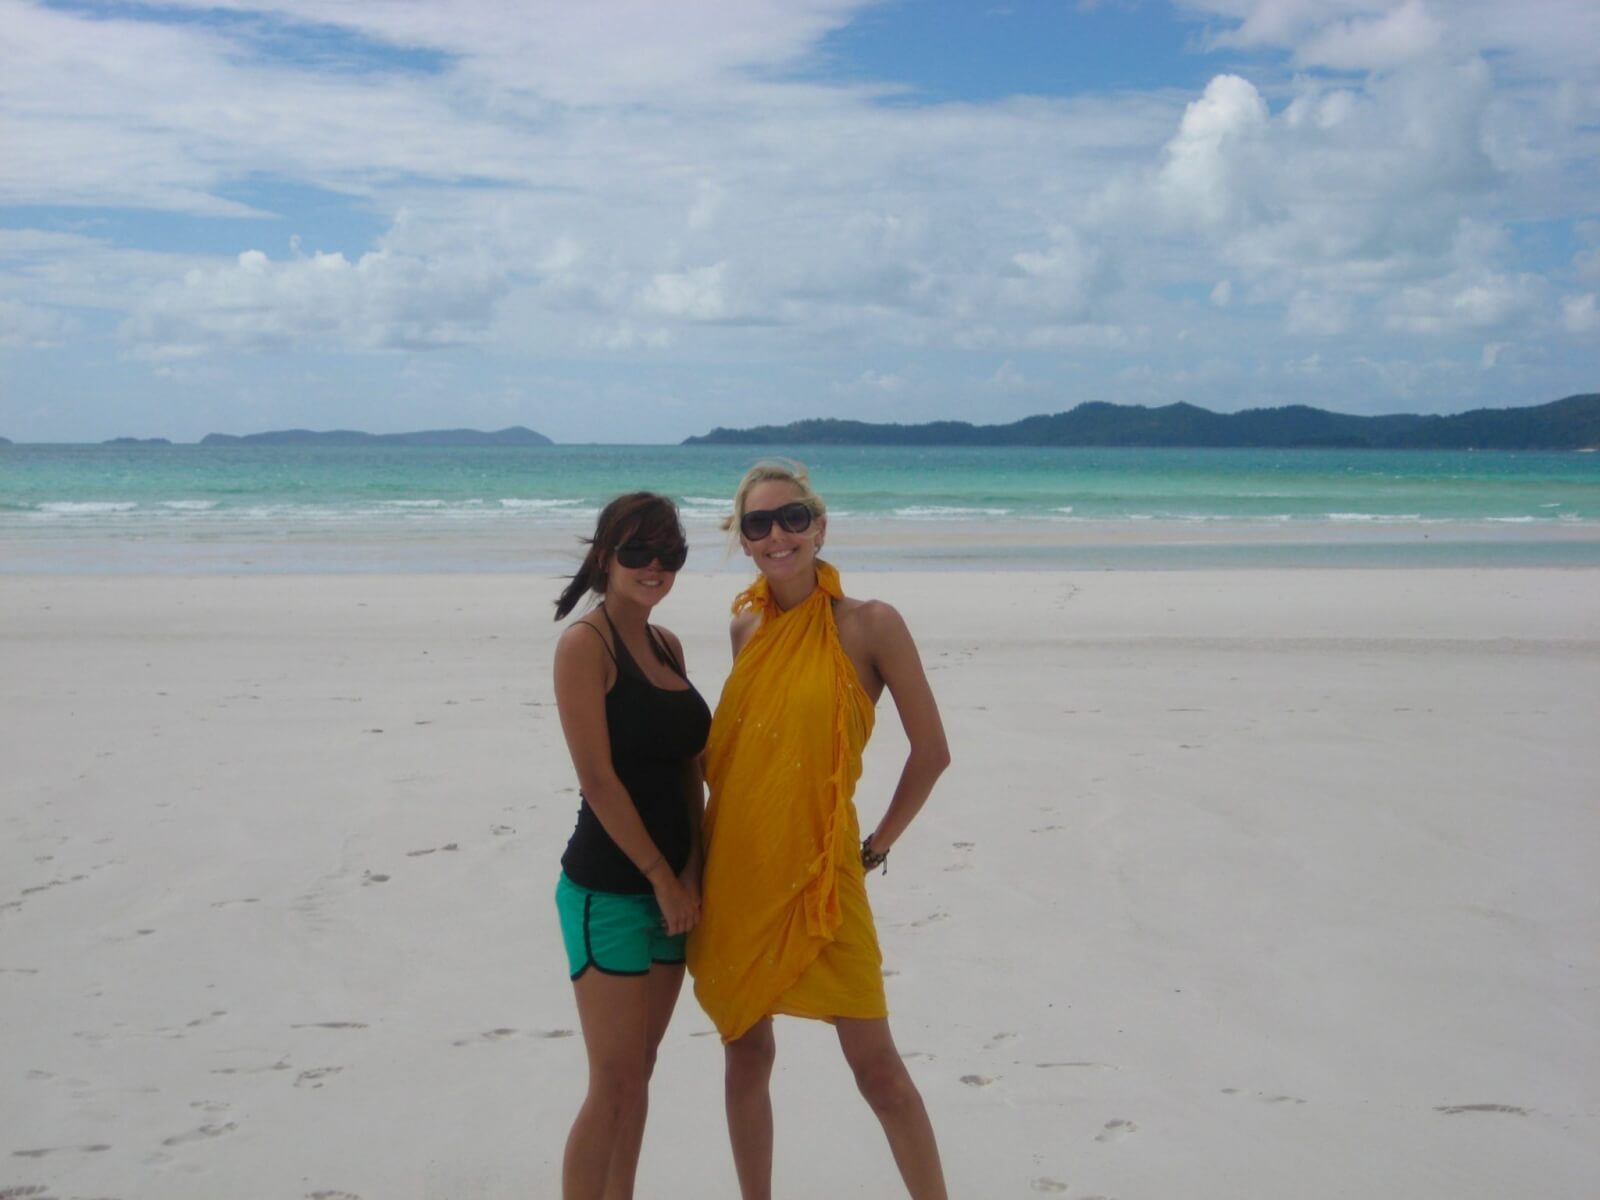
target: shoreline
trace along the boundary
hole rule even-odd
[[[893,572],[973,569],[995,571],[1329,568],[1600,567],[1600,521],[1349,519],[1345,520],[1195,519],[863,519],[842,515],[830,522],[830,547],[840,566]],[[20,533],[0,530],[0,577],[66,575],[497,574],[569,572],[579,559],[579,540],[593,527],[590,516],[581,521],[540,520],[516,527],[463,525],[444,531],[420,521],[413,524],[310,526],[235,531],[138,534],[58,527]],[[725,573],[743,573],[743,557],[715,523],[696,513],[684,514],[694,567]]]

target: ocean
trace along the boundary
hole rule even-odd
[[[716,526],[740,473],[757,457],[787,454],[805,461],[830,507],[830,550],[842,561],[885,569],[973,565],[996,568],[1273,565],[1600,565],[1600,454],[1552,453],[1232,449],[588,446],[427,448],[399,447],[23,445],[0,447],[0,572],[431,571],[558,570],[572,562],[578,540],[608,496],[638,487],[661,491],[679,501],[700,570],[744,570]]]

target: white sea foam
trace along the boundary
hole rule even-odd
[[[447,507],[447,502],[439,499],[421,499],[419,500],[395,500],[379,501],[380,506],[404,509],[441,509]]]
[[[1422,519],[1422,515],[1417,513],[1405,514],[1380,514],[1335,512],[1326,514],[1326,519],[1332,521],[1361,522],[1383,522],[1418,521]]]
[[[137,501],[46,501],[38,506],[38,512],[52,512],[63,517],[81,517],[108,512],[132,512],[140,506]]]
[[[534,510],[544,510],[576,507],[585,503],[580,499],[542,499],[502,498],[498,502],[503,508],[517,510],[521,509]]]
[[[162,501],[160,507],[182,512],[198,512],[209,511],[217,507],[218,501],[202,500],[177,500],[173,501]]]
[[[1013,510],[1006,508],[985,508],[939,505],[913,505],[892,510],[895,516],[911,519],[965,519],[975,517],[994,517],[1010,515]]]

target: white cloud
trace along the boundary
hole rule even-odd
[[[77,331],[79,323],[66,314],[54,310],[42,308],[0,296],[0,347],[19,349],[41,349],[55,346]]]
[[[1224,279],[1216,284],[1210,292],[1209,301],[1214,307],[1225,308],[1231,303],[1233,295],[1233,287],[1230,280]]]
[[[1299,47],[1297,58],[1305,64],[1343,70],[1388,70],[1412,61],[1430,52],[1441,43],[1444,27],[1420,0],[1407,0],[1395,9],[1371,16],[1356,16],[1331,22],[1320,29]]]
[[[1406,287],[1388,303],[1387,328],[1408,333],[1428,335],[1468,333],[1505,328],[1534,312],[1542,299],[1541,281],[1533,275],[1473,271],[1464,272],[1427,284]]]
[[[1564,326],[1568,332],[1578,334],[1600,333],[1600,309],[1597,309],[1596,295],[1592,293],[1566,297],[1563,301],[1563,318]]]
[[[382,251],[370,252],[353,263],[340,254],[321,254],[285,262],[273,262],[263,252],[244,251],[231,266],[189,270],[180,280],[158,286],[137,305],[122,330],[148,356],[156,359],[196,355],[218,347],[246,351],[339,345],[371,349],[425,349],[470,344],[485,337],[496,303],[507,287],[503,275],[485,261],[425,262]]]
[[[1300,290],[1292,296],[1287,309],[1285,327],[1290,333],[1323,336],[1334,336],[1346,332],[1350,326],[1352,304],[1348,297]]]
[[[1216,227],[1247,215],[1253,173],[1258,167],[1256,149],[1268,126],[1268,111],[1264,99],[1252,84],[1236,75],[1222,75],[1211,80],[1201,98],[1187,106],[1178,133],[1166,146],[1166,161],[1158,176],[1157,184],[1170,215],[1178,222]]]

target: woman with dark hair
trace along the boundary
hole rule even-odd
[[[836,568],[819,558],[827,530],[826,508],[798,464],[767,462],[753,467],[739,484],[729,524],[761,576],[734,600],[731,633],[734,663],[719,701],[704,758],[710,798],[705,817],[704,918],[688,944],[696,995],[724,1039],[727,1120],[741,1196],[746,1200],[770,1200],[774,1134],[769,1085],[775,1055],[774,1014],[830,1021],[863,1096],[880,1122],[909,1194],[917,1200],[945,1200],[946,1190],[933,1125],[889,1031],[880,952],[866,890],[866,872],[885,866],[891,848],[922,807],[950,758],[938,708],[905,621],[888,603],[846,597]],[[910,748],[883,817],[863,840],[853,798],[878,699],[889,691]]]
[[[703,800],[701,754],[710,724],[710,710],[687,679],[681,642],[671,632],[648,621],[652,611],[670,591],[687,554],[686,538],[671,500],[641,491],[614,498],[600,514],[586,558],[555,605],[558,621],[591,594],[601,602],[562,633],[554,656],[554,687],[562,728],[581,788],[579,820],[564,855],[556,899],[588,1060],[588,1090],[565,1147],[562,1194],[565,1200],[625,1200],[632,1195],[646,1115],[648,1081],[683,981],[685,935],[699,921],[700,823]]]

